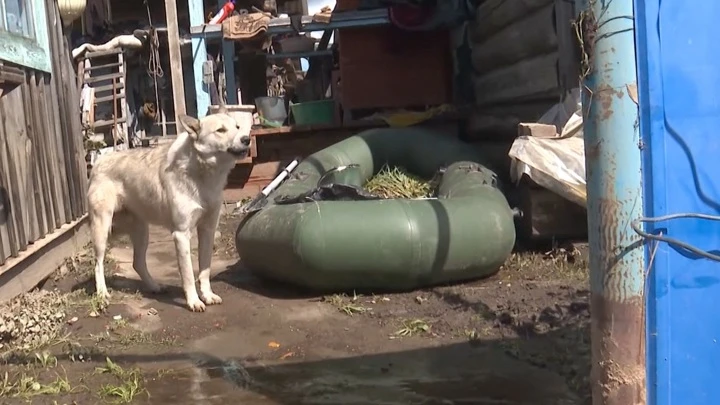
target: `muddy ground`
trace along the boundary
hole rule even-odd
[[[444,286],[401,294],[317,296],[255,278],[238,263],[232,239],[238,219],[226,218],[221,223],[221,238],[217,241],[213,287],[225,302],[202,313],[193,313],[184,308],[172,242],[164,231],[152,230],[148,261],[157,280],[170,288],[162,295],[144,294],[131,265],[132,252],[125,239],[116,240],[110,252],[107,277],[114,294],[108,307],[92,297],[91,255],[86,252],[70,261],[38,291],[0,311],[5,320],[0,326],[2,361],[0,365],[0,404],[28,403],[39,404],[149,403],[156,404],[234,403],[263,404],[589,404],[589,315],[586,254],[572,247],[514,254],[495,277],[460,285]],[[15,338],[8,331],[8,320],[15,322]]]

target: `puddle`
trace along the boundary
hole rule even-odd
[[[398,364],[392,362],[391,356],[374,356],[289,364],[259,365],[253,362],[209,360],[201,362],[187,369],[179,370],[161,379],[146,383],[151,396],[149,403],[157,404],[238,403],[265,405],[338,405],[363,405],[371,403],[381,405],[419,404],[430,405],[575,405],[578,401],[562,387],[545,378],[539,378],[536,372],[525,374],[520,370],[507,374],[507,370],[488,372],[487,366],[477,365],[469,372],[466,364],[447,362],[445,368],[436,368],[435,360],[420,356]]]

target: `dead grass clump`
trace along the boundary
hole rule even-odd
[[[391,168],[385,164],[382,169],[365,184],[365,189],[374,194],[386,198],[402,198],[409,199],[430,197],[431,192],[430,183],[409,174],[397,167]]]

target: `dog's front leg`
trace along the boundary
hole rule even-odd
[[[205,304],[199,299],[195,285],[194,272],[192,267],[191,246],[190,242],[191,238],[191,233],[188,229],[184,231],[173,231],[172,234],[175,244],[179,270],[181,275],[184,292],[189,309],[195,312],[201,312],[205,311]]]
[[[199,282],[200,286],[200,296],[203,302],[208,305],[222,304],[222,299],[212,291],[210,281],[212,254],[213,256],[214,236],[217,227],[219,216],[219,209],[209,213],[198,222],[197,230],[198,238]]]

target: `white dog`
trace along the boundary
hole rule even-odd
[[[105,298],[109,297],[105,279],[103,262],[110,232],[113,228],[130,235],[133,246],[133,266],[148,289],[154,293],[163,290],[153,279],[148,271],[146,257],[150,224],[162,225],[172,232],[187,306],[193,311],[204,311],[207,305],[220,304],[223,300],[211,290],[210,271],[214,240],[222,203],[222,195],[230,170],[234,167],[236,159],[246,156],[251,142],[247,128],[242,128],[222,107],[218,114],[209,115],[199,120],[188,116],[180,116],[180,123],[186,132],[182,132],[173,143],[152,148],[134,149],[103,156],[92,169],[88,191],[89,213],[93,243],[96,256],[95,277],[97,294]],[[191,253],[191,237],[193,228],[197,228],[200,296],[196,289]]]

